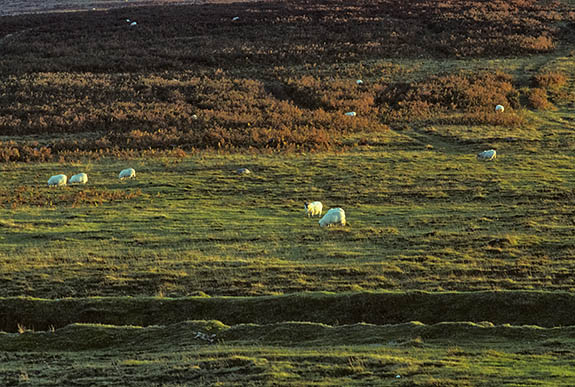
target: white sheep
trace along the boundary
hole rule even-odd
[[[234,17],[233,16],[232,21],[238,21],[240,19],[237,15],[236,17]]]
[[[123,179],[129,178],[131,179],[136,177],[136,171],[132,168],[127,168],[129,169],[125,169],[120,172],[119,177],[120,180],[125,180]]]
[[[247,174],[251,174],[251,171],[247,168],[240,168],[236,170],[236,173],[242,175]]]
[[[348,116],[354,117],[358,114],[354,111],[350,112],[346,112],[345,115]]]
[[[310,203],[306,202],[304,204],[306,212],[307,217],[312,217],[316,215],[321,216],[323,207],[322,203],[318,201],[315,201]]]
[[[346,219],[344,210],[341,208],[331,208],[319,221],[319,225],[322,227],[328,227],[334,225],[339,225],[346,226]]]
[[[490,149],[481,152],[477,154],[477,158],[481,160],[485,160],[489,161],[495,159],[496,157],[496,150],[492,149]]]
[[[61,174],[57,175],[51,176],[49,180],[48,181],[48,186],[63,186],[67,184],[67,176],[63,174]]]
[[[80,173],[75,175],[74,175],[69,179],[68,183],[71,184],[86,184],[88,180],[88,177],[86,173]]]
[[[131,26],[136,26],[137,24],[137,22],[133,21],[135,22],[131,22],[130,25]]]
[[[356,82],[357,85],[362,85],[363,83],[364,82],[360,79],[356,80]]]
[[[500,105],[496,105],[495,110],[498,113],[503,113],[504,111],[504,106]]]

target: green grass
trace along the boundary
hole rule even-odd
[[[191,321],[174,325],[145,328],[77,324],[53,332],[0,335],[0,348],[10,351],[1,354],[0,373],[5,383],[41,385],[71,384],[128,385],[156,384],[167,385],[305,385],[463,386],[518,385],[568,386],[575,382],[575,375],[572,371],[574,345],[572,328],[545,329],[527,326],[517,327],[467,323],[428,325],[416,323],[382,326],[360,324],[337,327],[310,323],[284,323],[269,325],[245,325],[227,326],[215,321]],[[214,345],[198,337],[198,332],[216,336]],[[42,362],[49,362],[53,367],[45,367]],[[10,347],[18,348],[19,352],[11,352]]]
[[[572,290],[575,285],[570,275],[575,242],[572,238],[572,203],[575,184],[571,171],[575,155],[570,149],[545,151],[543,144],[534,152],[515,142],[499,149],[499,157],[493,162],[479,163],[474,156],[482,147],[471,145],[448,150],[439,142],[432,150],[420,149],[406,150],[366,147],[339,154],[283,155],[229,155],[203,154],[179,160],[144,159],[125,161],[101,160],[85,164],[10,164],[2,166],[5,208],[1,209],[0,286],[3,296],[55,297],[141,295],[187,296],[201,291],[210,295],[260,295],[322,290],[329,291],[390,289],[459,290],[526,289]],[[303,201],[320,199],[326,208],[342,206],[351,226],[326,230],[304,215]],[[50,174],[72,173],[87,169],[90,181],[86,187],[44,188]],[[138,171],[137,181],[119,182],[116,171],[131,165]],[[234,170],[246,165],[254,174],[239,177]],[[37,204],[33,198],[40,194],[47,199]],[[13,192],[19,188],[23,192],[17,200]]]

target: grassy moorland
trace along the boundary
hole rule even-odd
[[[211,295],[266,295],[300,291],[399,290],[489,290],[522,289],[573,290],[572,255],[574,250],[572,208],[575,186],[571,168],[575,155],[540,154],[524,151],[500,149],[501,157],[488,164],[475,160],[476,147],[468,146],[466,150],[445,152],[424,147],[408,150],[359,149],[341,154],[283,155],[204,155],[178,159],[138,159],[126,161],[92,161],[84,163],[5,164],[1,167],[5,186],[2,190],[2,246],[0,253],[1,292],[7,296],[23,295],[47,298],[132,295],[185,296],[201,292]],[[341,206],[346,209],[350,227],[321,230],[316,219],[305,218],[302,202],[318,199],[329,207]],[[87,171],[91,179],[86,187],[47,188],[44,183],[51,174]],[[115,175],[126,166],[132,166],[139,172],[135,181],[120,182]],[[234,169],[244,165],[254,172],[247,176],[237,176]]]
[[[401,385],[408,386],[515,385],[574,385],[573,362],[575,227],[573,213],[575,194],[575,77],[574,12],[569,2],[364,1],[351,3],[333,0],[311,4],[303,1],[143,7],[92,12],[1,17],[0,25],[0,332],[0,378],[5,385]],[[320,199],[326,207],[344,207],[349,226],[321,230],[316,220],[304,217],[303,202]],[[51,174],[87,172],[90,180],[86,186],[45,187]],[[481,163],[474,155],[487,148],[497,148],[497,160]],[[128,166],[137,170],[136,180],[119,182],[117,174]],[[249,176],[234,173],[240,166],[251,169]],[[139,22],[136,29],[125,24],[128,17]],[[505,113],[495,114],[495,104],[505,105]]]

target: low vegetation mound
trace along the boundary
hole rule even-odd
[[[426,340],[447,340],[455,338],[460,345],[495,337],[508,340],[510,344],[516,340],[526,340],[545,343],[570,338],[575,334],[575,327],[544,328],[532,325],[528,326],[496,325],[486,322],[479,323],[465,322],[450,322],[427,325],[417,321],[399,324],[375,325],[362,323],[336,326],[305,322],[285,322],[269,324],[240,324],[229,326],[213,320],[209,321],[196,320],[150,327],[103,325],[97,324],[71,324],[59,329],[39,332],[28,330],[21,325],[18,334],[0,333],[0,351],[47,350],[90,350],[128,346],[134,350],[140,347],[149,348],[168,342],[179,346],[216,344],[237,345],[256,342],[260,345],[274,345],[311,347],[331,345],[370,345],[393,342],[398,347],[422,346]]]
[[[353,324],[362,322],[376,324],[397,324],[416,320],[428,324],[434,324],[446,321],[489,321],[496,324],[537,325],[546,327],[575,325],[575,318],[571,312],[575,304],[575,296],[567,292],[517,291],[499,292],[455,292],[341,293],[337,294],[319,293],[305,293],[280,296],[254,297],[123,298],[76,298],[54,300],[25,298],[0,298],[0,307],[3,313],[0,317],[0,330],[16,332],[19,325],[38,330],[46,330],[52,327],[60,327],[77,322],[145,326],[175,323],[191,319],[219,320],[226,324],[256,323],[267,324],[288,321],[303,321],[330,324]]]

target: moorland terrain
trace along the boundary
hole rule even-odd
[[[376,0],[275,1],[222,4],[159,2],[117,7],[118,2],[69,0],[63,9],[39,8],[12,0],[0,23],[0,385],[371,385],[432,386],[575,385],[575,279],[575,112],[575,10],[571,1]],[[303,202],[313,200],[346,210],[349,226],[323,229],[304,213]],[[86,186],[46,187],[50,175],[88,173]],[[499,155],[492,161],[477,161],[476,153],[493,147]],[[137,170],[137,179],[120,182],[118,172],[130,166]],[[250,168],[251,175],[235,174],[240,167]]]

